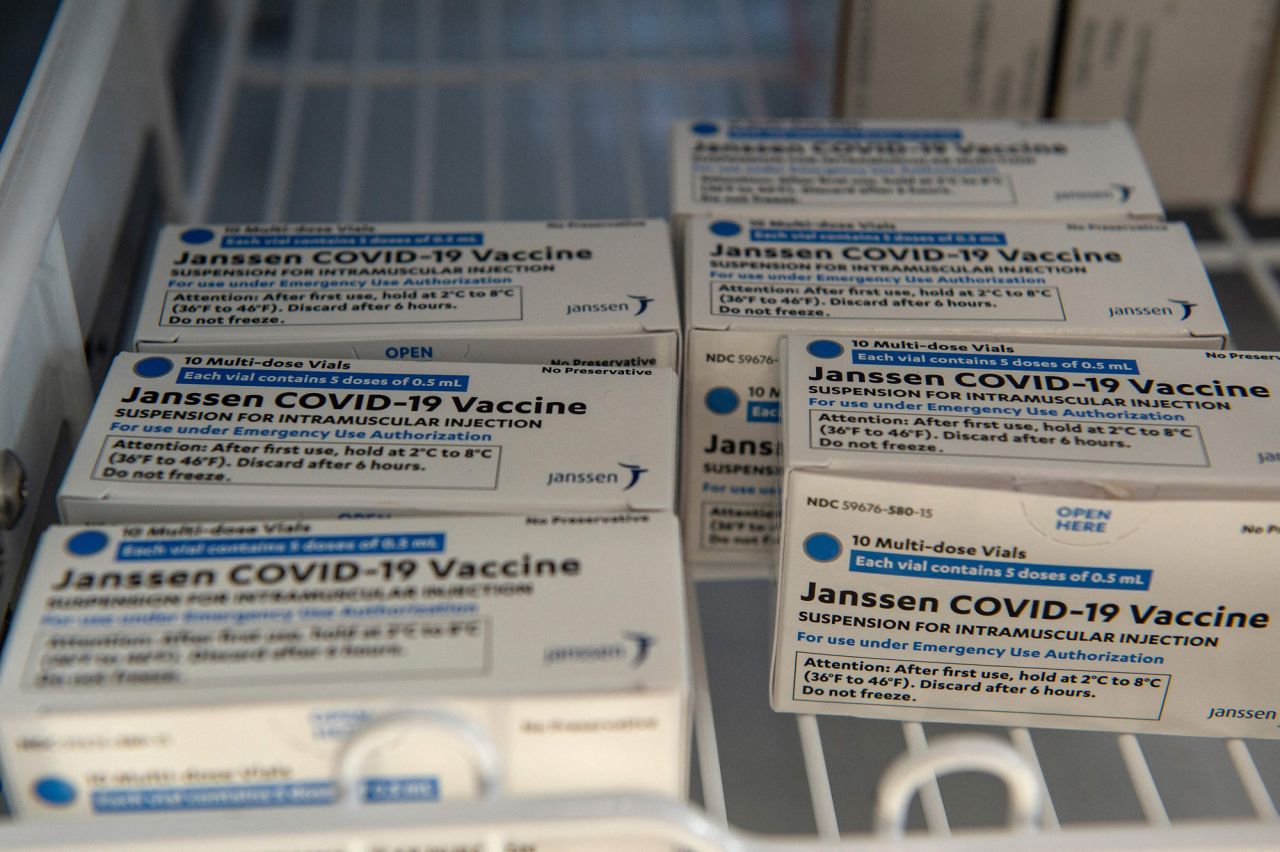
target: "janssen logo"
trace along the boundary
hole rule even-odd
[[[639,465],[622,462],[617,463],[624,472],[604,471],[553,471],[549,473],[546,483],[548,487],[563,485],[586,485],[623,483],[622,491],[632,489],[649,470]]]
[[[658,640],[650,634],[638,631],[623,630],[621,641],[605,642],[594,644],[561,645],[548,647],[544,652],[544,664],[549,666],[567,664],[626,662],[633,668],[638,668],[649,659],[651,650]]]
[[[1154,305],[1141,305],[1127,306],[1113,305],[1108,308],[1108,316],[1113,317],[1129,317],[1162,316],[1176,317],[1177,321],[1185,321],[1191,316],[1193,311],[1198,305],[1189,301],[1178,299],[1168,299],[1169,305],[1160,304]]]
[[[1083,202],[1113,201],[1122,205],[1128,203],[1133,193],[1133,186],[1117,183],[1113,183],[1103,187],[1092,189],[1064,190],[1055,191],[1054,201]]]
[[[651,297],[627,294],[626,298],[633,301],[621,302],[572,303],[566,306],[566,315],[609,313],[626,313],[639,316],[645,313],[650,303],[655,300]]]
[[[634,464],[619,462],[619,466],[625,469],[629,474],[629,480],[622,490],[629,490],[639,482],[641,476],[649,471],[647,469]]]

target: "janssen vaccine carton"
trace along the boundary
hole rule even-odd
[[[837,36],[834,104],[841,117],[968,118],[1034,119],[1043,115],[1054,54],[1060,0],[845,0],[842,4]]]
[[[668,227],[661,219],[533,222],[357,224],[182,225],[166,227],[160,235],[133,343],[137,351],[276,355],[281,354],[377,359],[676,368],[678,360],[678,306]]]
[[[266,809],[236,813],[232,819],[222,812],[114,816],[107,820],[50,821],[6,820],[0,824],[0,848],[40,852],[169,852],[178,848],[188,852],[347,852],[353,848],[392,852],[480,852],[486,848],[544,852],[581,852],[585,849],[607,849],[615,852],[670,852],[673,838],[695,837],[691,828],[672,828],[670,816],[681,806],[656,795],[630,794],[610,812],[595,795],[562,795],[549,802],[541,798],[506,799],[499,805],[477,802],[449,803],[447,816],[430,806],[342,808],[311,808],[286,820],[277,811]],[[1238,841],[1242,831],[1260,837],[1256,845],[1265,846],[1270,827],[1241,820],[1231,837]],[[1198,830],[1207,843],[1221,834],[1221,827],[1210,824],[1203,828],[1179,829],[1179,838]]]
[[[1214,736],[1275,738],[1280,672],[1272,663],[1280,598],[1274,570],[1280,551],[1280,449],[1274,428],[1280,413],[1280,354],[790,336],[786,342],[788,463],[772,684],[774,709],[900,719]]]
[[[1140,145],[1163,203],[1182,208],[1228,204],[1240,197],[1251,141],[1264,94],[1267,65],[1272,52],[1278,7],[1272,0],[1239,0],[1229,3],[1208,3],[1197,0],[1116,3],[1105,0],[1070,0],[1064,20],[1053,115],[1066,119],[1122,118],[1128,121]]]
[[[1250,211],[1256,214],[1273,216],[1280,213],[1280,51],[1273,55],[1264,88],[1264,96],[1259,105],[1249,164],[1246,174],[1246,190],[1245,195]]]
[[[686,787],[689,740],[689,652],[676,519],[669,512],[319,521],[160,523],[111,527],[51,527],[40,544],[0,667],[0,743],[8,802],[22,819],[65,819],[127,814],[328,805],[344,794],[368,805],[503,796],[640,792],[680,798]]]
[[[874,339],[882,337],[956,338],[1221,349],[1228,331],[1193,242],[1182,224],[914,221],[906,220],[801,220],[693,217],[685,234],[686,342],[682,501],[687,559],[700,563],[772,565],[776,549],[780,456],[778,342],[785,333],[839,333]]]
[[[1126,125],[1118,121],[1064,123],[997,120],[974,121],[772,119],[678,121],[672,128],[671,210],[678,226],[684,217],[700,214],[729,217],[798,216],[1091,220],[1160,220],[1164,214],[1139,150]]]
[[[62,519],[71,523],[463,513],[517,513],[552,510],[672,510],[674,503],[677,383],[673,370],[660,368],[354,361],[289,356],[149,355],[123,352],[113,363],[58,494]]]

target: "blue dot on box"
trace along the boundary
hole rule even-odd
[[[71,804],[76,799],[76,788],[71,782],[56,776],[47,776],[37,780],[33,786],[33,791],[36,797],[47,804],[62,806]]]
[[[702,135],[709,135],[718,132],[718,125],[712,122],[699,122],[692,125],[692,130],[695,134]]]
[[[165,375],[173,369],[173,362],[168,358],[156,356],[143,359],[137,362],[134,367],[134,373],[143,378],[157,378]]]
[[[214,239],[215,235],[212,230],[205,228],[191,228],[182,232],[180,239],[187,244],[198,245],[209,242]]]
[[[709,391],[704,399],[708,409],[717,414],[727,414],[736,410],[740,402],[738,394],[730,388],[724,387],[717,387]]]
[[[837,558],[841,552],[841,545],[839,540],[834,536],[828,533],[813,533],[804,540],[803,547],[804,551],[808,556],[816,561],[829,562]]]
[[[710,224],[710,231],[717,236],[726,237],[737,236],[742,230],[741,226],[736,222],[725,220],[720,220]]]
[[[829,340],[816,340],[810,342],[806,347],[809,354],[815,357],[827,359],[836,358],[844,351],[843,346],[835,341]]]
[[[89,556],[97,553],[107,546],[109,540],[106,534],[97,530],[84,530],[74,535],[66,541],[65,546],[69,553],[80,556]]]

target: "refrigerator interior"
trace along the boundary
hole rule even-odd
[[[0,418],[0,449],[21,444],[27,509],[2,540],[5,587],[14,583],[36,532],[53,518],[51,496],[97,379],[122,341],[157,226],[164,221],[376,221],[663,217],[667,211],[667,130],[678,117],[828,115],[836,0],[512,0],[478,3],[461,0],[236,0],[184,3],[65,0],[46,53],[0,163],[0,325],[0,382],[19,389]],[[984,734],[1008,745],[1032,766],[1045,803],[1039,827],[1064,845],[1098,845],[1098,826],[1154,846],[1155,830],[1213,821],[1225,828],[1193,837],[1227,845],[1264,826],[1279,832],[1280,741],[1245,741],[938,725],[775,714],[768,708],[768,668],[773,590],[770,578],[746,571],[696,578],[693,610],[698,675],[691,798],[711,826],[730,827],[733,836],[819,843],[870,838],[875,827],[874,794],[887,767],[903,754],[921,754],[947,736]],[[1238,349],[1280,349],[1280,224],[1223,208],[1170,213],[1191,225]],[[907,828],[938,839],[963,829],[999,829],[1010,819],[1005,785],[992,774],[962,770],[925,783],[908,811]],[[85,365],[64,366],[82,338],[87,341]]]

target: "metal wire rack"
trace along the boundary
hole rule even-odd
[[[509,0],[476,4],[455,0],[231,0],[195,3],[165,37],[169,11],[155,0],[102,0],[92,12],[76,0],[66,0],[63,15],[96,15],[66,50],[132,34],[144,48],[130,59],[149,127],[152,191],[168,219],[198,221],[451,220],[665,216],[667,209],[667,130],[672,120],[693,116],[822,115],[827,109],[836,0]],[[695,765],[691,786],[700,813],[679,812],[685,826],[716,846],[806,842],[816,849],[871,835],[875,822],[873,789],[898,755],[926,756],[941,736],[974,728],[774,714],[766,706],[771,587],[767,577],[719,573],[697,579],[691,612],[696,652]],[[979,731],[1007,744],[1029,764],[1045,804],[1037,822],[1046,846],[1152,845],[1273,842],[1279,837],[1280,743],[986,728]],[[1191,225],[1238,348],[1280,349],[1280,225],[1225,208],[1174,215]],[[940,842],[957,830],[1001,827],[1008,818],[1004,785],[989,776],[965,772],[925,781],[905,823]],[[668,817],[664,805],[560,803],[564,815]],[[51,235],[68,215],[61,175],[35,219]],[[460,819],[526,820],[537,815],[515,802],[487,810],[453,809]],[[105,310],[93,287],[77,286],[75,262],[68,271],[82,317]],[[135,287],[142,261],[117,269],[118,295]],[[0,181],[32,168],[29,152]],[[1221,827],[1210,831],[1190,826],[1206,819]],[[53,77],[51,87],[85,85]]]

